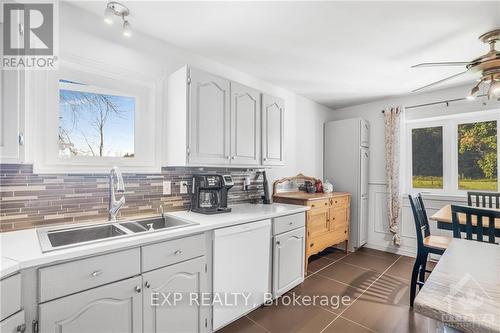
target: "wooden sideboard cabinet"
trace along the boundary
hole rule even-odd
[[[276,193],[276,186],[274,187],[273,202],[301,205],[306,205],[312,208],[306,213],[306,237],[305,260],[305,271],[307,271],[308,259],[309,257],[337,244],[344,243],[346,253],[348,248],[350,215],[350,208],[351,194],[344,192],[322,193],[316,193],[312,194],[298,191],[294,192],[288,192]]]

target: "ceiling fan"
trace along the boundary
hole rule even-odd
[[[413,68],[447,66],[465,66],[466,70],[437,81],[414,90],[413,92],[419,91],[465,74],[468,73],[479,73],[480,77],[476,85],[471,90],[467,98],[470,99],[474,99],[477,95],[481,84],[489,85],[488,94],[488,99],[498,99],[500,102],[500,51],[497,51],[495,47],[497,42],[500,42],[500,29],[496,29],[480,36],[479,40],[486,44],[489,44],[490,49],[489,52],[469,62],[449,62],[427,63],[421,63],[410,67]]]

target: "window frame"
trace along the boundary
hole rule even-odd
[[[405,137],[403,151],[407,153],[402,155],[405,167],[408,172],[405,176],[403,186],[407,193],[417,192],[433,194],[466,196],[467,190],[458,189],[458,125],[478,122],[497,121],[497,169],[500,164],[500,109],[493,110],[481,111],[420,119],[414,119],[405,121]],[[412,130],[418,128],[437,127],[443,126],[443,189],[413,188],[412,147]],[[500,178],[497,170],[497,191],[500,191]]]
[[[39,113],[40,118],[36,122],[37,130],[35,135],[41,139],[35,142],[34,161],[34,172],[41,173],[99,173],[108,172],[114,166],[119,166],[124,172],[148,173],[161,171],[160,146],[160,140],[156,140],[158,111],[156,98],[157,82],[149,81],[135,77],[136,73],[109,67],[105,69],[94,63],[80,63],[61,61],[58,71],[48,71],[44,73],[36,73],[32,79],[33,87],[45,86],[47,89],[37,89],[34,94],[32,109],[37,112],[37,105],[43,105]],[[78,156],[69,158],[59,155],[58,135],[59,117],[59,95],[60,79],[76,82],[87,83],[89,88],[98,87],[99,93],[108,93],[135,98],[134,123],[134,157],[112,157]]]

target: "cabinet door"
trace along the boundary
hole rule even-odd
[[[188,163],[192,165],[210,164],[215,165],[230,164],[230,84],[229,80],[195,69],[190,69],[190,76],[189,113],[188,120],[189,132]]]
[[[21,97],[21,90],[24,79],[24,71],[20,70],[0,70],[0,157],[2,162],[13,163],[19,162],[21,158],[20,144],[22,144],[23,140],[20,126],[23,112],[23,105]],[[1,57],[3,54],[3,45],[0,45],[0,60],[3,61]],[[0,24],[0,35],[3,35],[3,24]],[[23,39],[22,35],[16,34],[13,38]]]
[[[44,303],[39,306],[39,318],[40,332],[101,332],[111,333],[138,332],[142,332],[142,297],[141,288],[142,280],[139,276],[99,287]]]
[[[307,212],[307,231],[308,239],[314,238],[314,237],[322,235],[329,231],[329,208],[319,208],[315,209],[312,209]]]
[[[305,245],[304,232],[304,228],[300,228],[282,234],[275,237],[273,259],[273,289],[274,297],[278,297],[303,281],[304,275],[304,251]]]
[[[256,90],[231,81],[231,164],[252,165],[259,165],[261,157],[261,109],[260,92]]]
[[[144,286],[143,302],[144,304],[144,332],[190,332],[190,333],[207,331],[209,312],[209,305],[203,306],[202,297],[203,293],[208,294],[207,283],[207,274],[205,271],[205,258],[201,257],[153,271],[143,274]]]
[[[21,333],[25,332],[26,328],[25,319],[25,315],[24,310],[22,310],[13,315],[6,319],[0,322],[0,332],[5,333]]]
[[[262,100],[262,165],[284,165],[284,101],[279,98],[264,94],[263,93]]]

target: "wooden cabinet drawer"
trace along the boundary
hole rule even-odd
[[[329,207],[330,203],[329,199],[322,199],[320,200],[311,200],[307,202],[307,205],[311,207],[312,209],[317,208],[322,208]]]
[[[203,234],[163,242],[142,247],[142,265],[143,271],[147,271],[166,266],[189,259],[204,255],[206,250],[205,243],[205,235]]]
[[[296,229],[300,227],[304,227],[305,223],[305,213],[296,214],[279,217],[273,219],[273,235],[281,234],[290,230]]]
[[[129,277],[140,274],[140,249],[137,248],[128,250],[97,256],[56,265],[39,269],[40,293],[39,297],[41,302],[102,285],[108,283]]]
[[[12,276],[6,278],[0,281],[0,321],[15,313],[21,310],[21,277],[19,273]]]
[[[10,317],[0,322],[0,332],[5,333],[16,333],[23,332],[23,327],[24,329],[26,328],[25,319],[25,315],[24,310],[18,312]]]
[[[330,199],[330,204],[332,208],[344,208],[348,206],[349,202],[349,196],[337,196],[339,197],[334,197]]]

